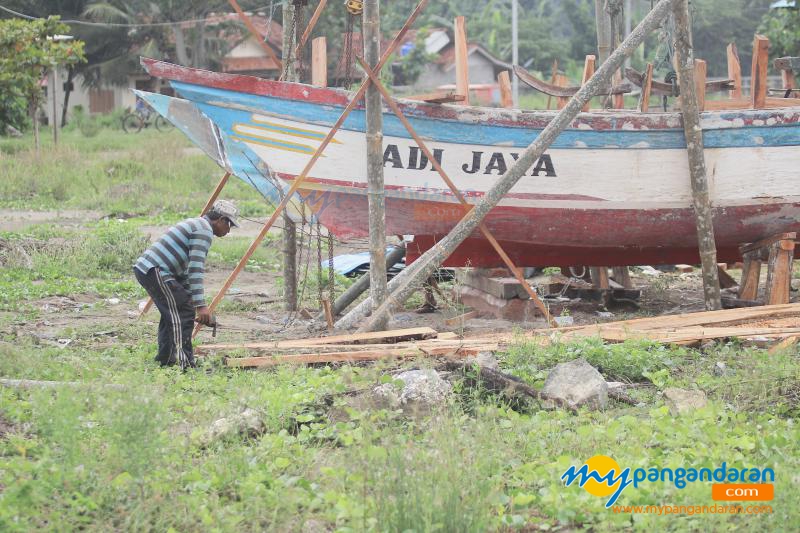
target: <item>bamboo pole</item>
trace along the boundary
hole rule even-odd
[[[219,196],[222,190],[228,181],[231,174],[230,172],[226,172],[220,180],[200,213],[201,216],[207,213]],[[143,317],[149,310],[153,304],[152,298],[148,297],[144,307],[140,313],[139,318]]]
[[[681,111],[687,148],[698,244],[702,270],[705,304],[707,309],[713,310],[721,309],[721,301],[713,220],[704,155],[703,135],[700,120],[695,81],[695,67],[692,44],[688,0],[677,0],[674,7],[675,23],[674,44],[675,60],[681,97]]]
[[[453,194],[459,201],[467,213],[472,209],[472,205],[468,202],[446,173],[420,136],[416,132],[408,120],[403,114],[392,97],[388,93],[375,73],[371,71],[361,58],[357,58],[359,64],[382,94],[384,99],[436,170],[448,186]],[[522,272],[513,262],[487,227],[482,222],[478,227],[483,235],[492,246],[537,307],[542,313],[550,325],[555,326],[556,324],[549,311],[525,278]]]
[[[387,298],[387,283],[385,261],[386,238],[384,172],[383,163],[383,118],[381,93],[374,82],[368,86],[365,96],[367,161],[367,190],[369,229],[370,277],[370,298],[373,303],[373,308],[378,308]],[[379,57],[381,36],[380,27],[380,0],[365,0],[363,10],[364,57],[370,66],[376,63]],[[388,319],[378,324],[378,329],[385,329],[388,324]]]
[[[326,136],[302,171],[294,180],[290,188],[271,216],[265,223],[260,232],[256,237],[209,306],[210,311],[213,311],[229,289],[234,281],[276,220],[305,179],[312,168],[350,113],[356,106],[363,96],[370,82],[368,79],[363,81],[360,87]],[[374,70],[379,72],[394,52],[398,44],[427,5],[429,0],[420,0],[417,6],[392,42],[388,46]],[[193,338],[197,334],[202,325],[198,323],[193,333]]]
[[[667,15],[677,0],[660,0],[636,28],[587,83],[581,87],[569,102],[544,129],[513,165],[484,196],[438,244],[424,253],[419,259],[393,279],[389,286],[392,291],[388,300],[375,311],[362,330],[372,330],[380,319],[389,315],[393,305],[402,304],[478,226],[486,216],[540,157],[555,139],[573,120],[587,101],[603,86],[608,83],[614,71],[620,67],[626,57],[630,55],[659,24]],[[337,327],[348,328],[363,320],[367,310],[371,308],[371,302],[366,300],[338,322]]]

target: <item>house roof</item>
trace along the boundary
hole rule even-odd
[[[467,57],[475,53],[484,57],[492,63],[495,67],[506,69],[511,69],[511,64],[504,62],[493,55],[485,48],[480,44],[472,42],[467,44]],[[455,68],[455,46],[451,42],[442,50],[435,62],[440,65],[443,70],[447,71]]]
[[[261,14],[246,13],[249,17],[254,27],[262,38],[268,38],[268,42],[274,47],[281,48],[283,30],[282,25],[275,21],[274,18]],[[223,35],[231,44],[235,45],[250,37],[249,32],[240,18],[237,13],[211,13],[206,19],[206,26],[217,26],[224,23],[235,23],[241,28],[241,32],[237,33],[230,33]],[[187,21],[180,24],[183,29],[189,29],[197,25],[195,21]]]

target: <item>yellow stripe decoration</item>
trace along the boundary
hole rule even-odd
[[[233,139],[241,142],[258,144],[270,147],[279,150],[306,154],[311,155],[316,151],[312,146],[293,143],[289,143],[267,138],[261,138],[257,139],[238,136],[232,136]],[[325,157],[323,153],[321,157]]]
[[[311,139],[323,140],[327,134],[308,129],[299,128],[271,122],[257,116],[253,116],[252,121],[263,126],[248,125],[249,127],[287,135]],[[330,143],[342,144],[334,138]]]

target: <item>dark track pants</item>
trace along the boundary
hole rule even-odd
[[[178,364],[183,368],[195,366],[192,347],[192,333],[194,325],[195,311],[188,293],[181,284],[174,280],[164,281],[157,268],[153,268],[144,274],[134,267],[134,272],[137,280],[150,296],[161,315],[158,331],[158,353],[155,360],[163,366]]]

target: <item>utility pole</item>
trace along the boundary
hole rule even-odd
[[[383,160],[382,103],[381,94],[374,84],[369,84],[365,94],[368,191],[368,197],[370,252],[370,296],[374,310],[384,303],[387,297],[387,284],[385,260],[386,239],[385,222],[385,202]],[[363,10],[364,59],[371,69],[376,67],[380,56],[380,0],[365,0]],[[386,329],[388,322],[388,315],[374,323],[377,330]]]
[[[296,226],[288,212],[288,209],[284,209],[282,217],[283,223],[283,265],[284,287],[284,307],[287,312],[297,311],[297,269],[296,265],[297,251]],[[284,66],[285,81],[298,82],[298,74],[295,68],[294,53],[296,39],[295,30],[295,25],[288,22],[294,20],[295,15],[295,7],[292,2],[286,1],[282,7],[282,22],[283,26],[282,47],[282,61]]]
[[[518,46],[518,0],[512,0],[512,65],[519,65]],[[512,74],[512,99],[513,107],[519,109],[519,81],[517,76]]]

